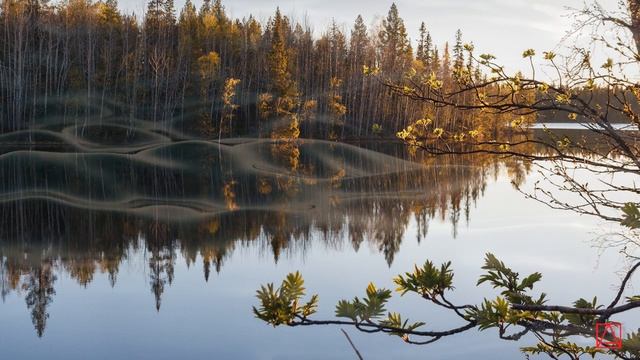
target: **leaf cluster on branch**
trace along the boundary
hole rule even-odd
[[[446,299],[452,288],[453,274],[448,261],[437,268],[428,260],[422,268],[416,267],[413,272],[400,275],[394,279],[399,294],[416,294],[435,306],[456,314],[460,319],[462,325],[444,330],[423,330],[427,322],[420,321],[414,322],[399,313],[387,310],[387,304],[392,295],[391,290],[378,288],[372,283],[368,285],[363,298],[355,297],[351,300],[340,300],[335,307],[335,316],[346,320],[317,320],[311,317],[316,311],[319,296],[313,295],[307,303],[301,306],[304,293],[303,280],[299,273],[289,274],[277,290],[272,283],[262,287],[256,294],[261,306],[253,311],[258,318],[274,326],[348,325],[367,333],[385,333],[399,337],[406,343],[423,345],[476,328],[480,330],[496,329],[500,340],[517,341],[529,333],[539,341],[532,346],[521,346],[521,352],[528,354],[546,354],[553,358],[566,357],[576,360],[584,355],[594,356],[599,353],[609,353],[617,358],[626,359],[640,357],[640,339],[635,332],[627,335],[620,350],[599,349],[594,346],[578,345],[577,337],[594,339],[596,322],[605,322],[612,316],[640,307],[640,297],[628,297],[626,303],[618,306],[619,297],[607,309],[594,298],[590,301],[580,298],[569,307],[546,305],[547,301],[544,293],[534,298],[530,293],[543,276],[539,272],[522,277],[491,254],[487,254],[483,268],[486,272],[480,277],[478,284],[488,283],[501,292],[493,299],[485,299],[477,305],[467,304],[457,305]],[[620,289],[621,293],[624,288],[626,280]]]

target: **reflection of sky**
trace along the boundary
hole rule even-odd
[[[148,267],[135,257],[122,266],[115,289],[110,288],[105,275],[99,275],[85,290],[66,275],[60,275],[56,287],[57,293],[49,310],[51,315],[43,338],[37,339],[22,297],[12,293],[0,307],[0,346],[2,358],[93,359],[122,358],[151,359],[203,358],[314,359],[353,359],[353,353],[337,327],[296,328],[273,328],[253,318],[250,307],[255,304],[254,291],[263,282],[279,280],[290,271],[300,270],[306,278],[309,290],[320,293],[320,317],[332,318],[334,304],[339,298],[361,295],[368,281],[373,280],[380,286],[392,287],[391,278],[428,258],[438,263],[451,259],[456,273],[453,301],[477,303],[483,296],[496,296],[489,286],[475,287],[485,252],[492,252],[523,275],[538,270],[544,274],[541,286],[549,295],[551,303],[566,304],[580,297],[597,296],[606,303],[615,295],[611,285],[619,282],[614,272],[621,267],[618,256],[611,251],[600,258],[588,240],[592,238],[595,223],[592,219],[550,210],[523,197],[514,191],[506,178],[500,178],[498,183],[490,185],[471,213],[469,227],[461,225],[457,239],[452,238],[450,224],[432,220],[429,235],[419,245],[415,239],[415,223],[408,231],[392,266],[388,268],[383,256],[376,250],[364,246],[356,254],[347,241],[341,249],[330,249],[318,242],[313,242],[304,257],[296,253],[282,257],[275,266],[270,255],[255,248],[238,249],[225,263],[219,275],[214,275],[205,284],[200,261],[188,269],[181,258],[177,260],[174,284],[165,290],[160,313],[156,312],[148,281]],[[522,358],[517,349],[524,343],[510,343],[498,340],[495,331],[475,332],[448,338],[427,347],[410,346],[386,335],[366,335],[347,328],[366,359],[440,358],[455,359],[482,358],[501,359]],[[441,329],[451,326],[452,316],[445,315],[412,295],[392,301],[390,309],[400,311],[416,320],[426,320],[428,328]],[[637,318],[619,318],[628,330],[639,323]]]

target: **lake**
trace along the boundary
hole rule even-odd
[[[596,238],[608,228],[595,219],[552,209],[528,199],[514,189],[513,181],[526,187],[540,177],[536,172],[514,161],[483,156],[433,159],[410,154],[402,144],[360,143],[356,145],[304,139],[291,143],[247,138],[217,141],[190,139],[170,131],[159,131],[149,123],[127,124],[119,122],[82,126],[54,121],[36,129],[5,134],[0,137],[0,294],[0,357],[8,359],[174,359],[179,358],[352,359],[356,356],[338,327],[272,328],[254,317],[251,310],[257,303],[255,292],[262,283],[279,282],[287,273],[299,270],[305,278],[308,293],[320,293],[320,311],[315,318],[331,318],[338,299],[362,295],[369,281],[393,289],[393,277],[428,259],[440,263],[451,259],[455,272],[453,301],[476,304],[497,294],[488,286],[475,287],[485,253],[492,252],[520,273],[543,272],[542,288],[553,303],[568,304],[580,297],[613,298],[624,261],[615,250],[599,251]],[[496,359],[523,358],[518,347],[535,343],[499,341],[495,330],[466,332],[424,347],[405,344],[397,338],[380,334],[365,334],[345,328],[366,359],[440,358],[445,359],[489,358]],[[429,329],[447,329],[457,320],[413,295],[394,296],[388,308],[426,322]],[[625,330],[637,327],[638,318],[624,319]]]
[[[539,129],[562,130],[585,130],[591,127],[588,123],[570,122],[572,123],[564,122],[539,122],[531,125],[531,129]],[[622,123],[612,123],[611,125],[614,130],[620,130],[637,131],[637,129],[634,125]]]

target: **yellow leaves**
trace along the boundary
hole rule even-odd
[[[546,52],[543,52],[544,59],[546,60],[553,61],[556,56],[556,54],[554,52],[550,51]]]
[[[474,45],[469,43],[467,43],[463,45],[464,50],[466,50],[468,52],[473,52],[474,50]]]
[[[402,89],[402,93],[405,95],[409,95],[415,91],[416,90],[410,87],[405,85]]]
[[[272,187],[268,179],[264,178],[260,178],[258,181],[258,192],[263,195],[266,195],[271,193],[272,191]]]
[[[342,80],[337,77],[332,77],[330,80],[330,91],[328,104],[333,121],[335,125],[342,125],[342,117],[347,113],[347,108],[342,102],[342,97],[340,94],[340,89],[342,85]]]
[[[236,86],[240,83],[239,79],[232,78],[228,78],[225,82],[224,87],[222,98],[224,106],[234,109],[238,106],[233,104],[233,99],[236,93]]]
[[[444,129],[440,128],[435,128],[433,131],[433,135],[436,137],[440,138],[444,133]]]
[[[431,124],[432,122],[432,120],[428,118],[422,118],[424,119],[420,119],[415,122],[414,125],[422,126],[426,126],[425,127]]]
[[[338,172],[333,175],[332,175],[330,180],[333,187],[336,188],[340,187],[342,179],[346,176],[346,170],[343,168],[341,168]]]
[[[561,104],[568,104],[569,102],[569,96],[566,94],[564,94],[560,93],[562,94],[557,94],[555,99],[556,101],[557,102]]]
[[[312,100],[307,100],[302,103],[301,106],[300,116],[300,120],[304,122],[304,121],[311,120],[315,119],[317,107],[317,104],[318,106],[317,100],[310,99]]]
[[[568,116],[569,119],[572,120],[576,120],[577,118],[577,114],[575,113],[569,113]]]
[[[98,16],[101,21],[105,23],[117,24],[119,20],[120,16],[116,8],[110,6],[103,2],[96,3]]]
[[[214,75],[218,68],[220,61],[220,56],[214,51],[212,51],[207,54],[199,57],[198,62],[200,74],[202,80],[211,80],[214,76]]]
[[[481,54],[480,57],[481,60],[486,63],[487,62],[497,59],[496,58],[494,55],[490,54]]]
[[[637,85],[635,86],[630,87],[631,92],[632,92],[636,99],[636,100],[640,100],[640,86]]]
[[[317,100],[308,100],[304,102],[303,107],[303,111],[315,111],[317,107]]]
[[[219,230],[220,226],[220,222],[218,218],[215,218],[209,222],[207,226],[207,231],[210,233],[208,234],[215,235]]]
[[[465,140],[466,134],[462,133],[458,133],[460,134],[456,134],[453,136],[453,140],[457,142],[463,142]]]
[[[499,148],[500,151],[506,152],[510,150],[510,145],[508,144],[500,144],[498,148]]]
[[[628,103],[625,103],[623,107],[623,113],[627,115],[629,115],[633,114],[633,111],[631,107]]]
[[[376,67],[370,67],[366,65],[363,65],[363,74],[367,76],[372,75],[376,75],[380,73],[380,69]]]
[[[213,14],[209,13],[203,16],[203,23],[205,30],[212,31],[214,30],[219,26],[217,17]]]
[[[521,84],[521,75],[522,74],[518,73],[510,79],[511,87],[512,85],[513,89],[517,91],[520,88]]]
[[[233,211],[238,209],[238,206],[235,200],[236,196],[235,191],[234,193],[234,188],[236,184],[236,181],[232,180],[233,181],[226,182],[224,185],[223,190],[223,194],[224,196],[227,209]]]
[[[347,110],[346,106],[336,101],[332,101],[331,106],[331,113],[339,117],[345,115],[347,111]]]
[[[293,115],[290,122],[288,127],[289,133],[289,139],[295,139],[299,138],[300,132],[299,123],[297,117],[298,116]]]
[[[270,115],[272,106],[271,104],[273,100],[273,96],[269,93],[263,93],[259,95],[258,96],[258,112],[259,114],[262,119],[266,119]]]
[[[396,133],[396,137],[402,140],[406,140],[409,137],[410,133],[410,132],[405,129],[403,129],[403,130]]]
[[[275,105],[275,109],[276,115],[281,117],[284,116],[289,116],[294,115],[296,108],[299,104],[297,96],[290,96],[286,95],[282,96],[276,98]]]
[[[431,88],[436,90],[442,88],[443,84],[443,82],[437,78],[436,74],[433,72],[431,72],[426,82],[427,85]]]
[[[520,116],[519,118],[512,120],[510,124],[512,128],[513,127],[520,127],[525,121],[525,120],[524,116]]]
[[[522,55],[523,58],[530,58],[534,56],[536,54],[534,49],[528,49],[524,51]]]
[[[292,171],[296,171],[298,169],[300,160],[300,151],[298,147],[297,146],[293,146],[290,151],[289,158],[289,164],[291,168]]]
[[[471,74],[466,67],[456,67],[453,72],[453,74],[454,78],[458,80],[460,83],[464,84],[468,84],[471,80]]]
[[[375,135],[379,135],[383,132],[383,128],[380,124],[374,123],[372,126],[372,131]]]
[[[556,143],[557,147],[561,149],[567,148],[571,143],[571,141],[568,137],[564,137],[562,140],[558,140]]]
[[[589,78],[586,83],[585,88],[589,90],[593,90],[595,87],[595,82],[593,78]]]
[[[479,130],[475,129],[468,132],[469,136],[474,139],[477,139],[480,135],[481,134]]]

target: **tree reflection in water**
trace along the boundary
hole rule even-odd
[[[419,159],[411,156],[400,146],[390,145],[377,151],[341,144],[305,140],[284,146],[262,141],[249,142],[220,149],[207,142],[179,144],[179,150],[163,148],[150,150],[156,154],[116,156],[89,154],[27,152],[0,160],[0,175],[13,174],[2,186],[0,218],[0,288],[3,297],[21,289],[38,335],[44,334],[50,304],[54,300],[56,276],[65,273],[84,288],[91,283],[96,273],[107,274],[111,286],[116,286],[120,265],[128,258],[143,255],[148,267],[149,285],[159,312],[163,293],[174,280],[174,265],[181,257],[190,266],[200,261],[205,282],[209,280],[212,270],[220,272],[226,259],[239,247],[256,247],[272,254],[275,263],[283,254],[302,256],[313,239],[333,249],[348,243],[357,251],[364,244],[377,250],[391,266],[413,218],[418,226],[418,242],[426,237],[429,223],[433,219],[451,222],[454,237],[461,220],[469,221],[469,210],[483,193],[489,180],[504,168],[512,180],[521,181],[529,170],[517,162],[483,156]],[[240,155],[232,153],[237,146]]]

